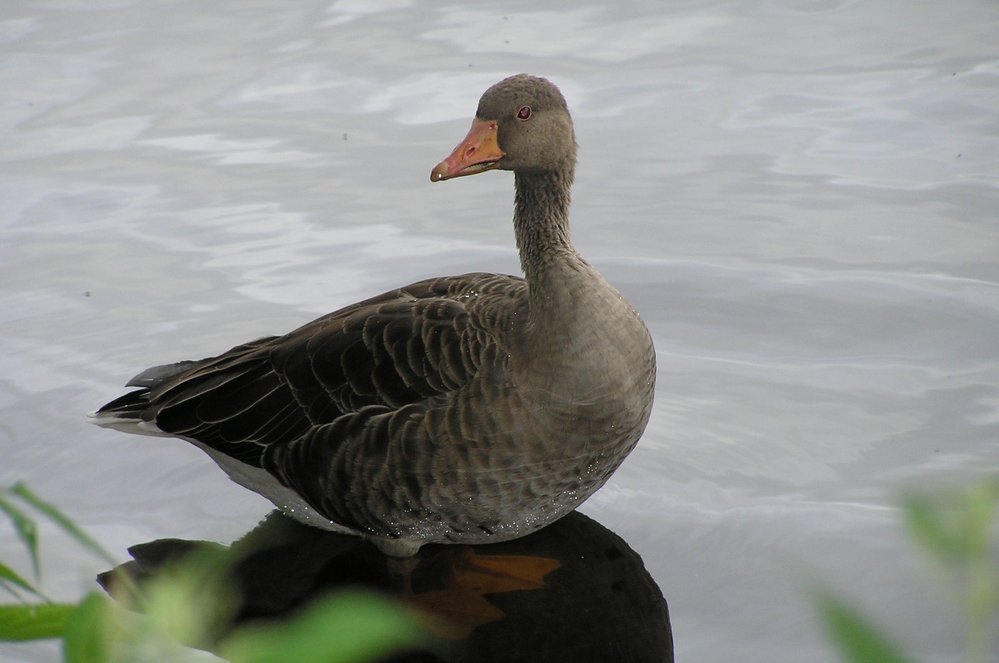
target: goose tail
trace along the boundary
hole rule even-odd
[[[171,436],[155,425],[153,421],[147,419],[151,390],[166,381],[188,370],[199,362],[191,361],[185,361],[153,367],[143,371],[128,381],[126,387],[140,387],[111,401],[95,411],[88,414],[87,419],[92,424],[129,433],[156,436]]]

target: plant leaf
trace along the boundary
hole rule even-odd
[[[235,663],[283,663],[290,660],[299,663],[359,663],[379,659],[404,647],[413,647],[427,640],[426,633],[410,613],[396,603],[374,594],[353,591],[338,593],[319,600],[306,609],[297,619],[283,624],[242,628],[224,641],[220,650],[224,658]]]
[[[0,584],[5,586],[12,585],[25,590],[41,598],[46,598],[33,585],[8,566],[0,562]],[[10,591],[16,595],[16,592]],[[4,588],[10,589],[8,586]]]
[[[989,528],[999,500],[999,478],[993,478],[965,490],[934,496],[911,496],[903,502],[905,518],[912,537],[924,551],[941,563],[960,567],[986,558],[989,545]]]
[[[156,577],[142,585],[143,597],[143,610],[151,626],[174,640],[194,646],[203,646],[212,641],[217,641],[218,633],[230,624],[237,602],[228,572],[230,560],[224,549],[205,547],[158,571]]]
[[[82,546],[112,565],[116,564],[115,558],[95,540],[78,527],[72,520],[53,505],[41,499],[22,482],[18,482],[11,490],[26,502],[44,514],[74,539]]]
[[[110,660],[112,623],[111,607],[106,599],[92,591],[79,603],[68,617],[64,628],[63,653],[65,663],[96,663]]]
[[[25,545],[31,559],[34,577],[37,582],[40,578],[40,570],[38,550],[38,535],[36,523],[22,511],[0,496],[0,510],[7,514],[14,526],[17,535]]]
[[[903,505],[905,518],[913,539],[928,553],[943,563],[961,564],[966,560],[967,551],[963,538],[962,528],[953,510],[941,504],[939,500],[932,500],[925,496],[914,496],[905,500]]]
[[[40,603],[24,605],[0,605],[0,641],[21,641],[61,637],[70,614],[76,609],[76,605],[70,604]]]
[[[825,627],[839,650],[844,660],[850,663],[911,663],[911,659],[907,658],[897,646],[868,620],[852,607],[839,599],[827,593],[821,593],[817,602]]]
[[[984,559],[988,557],[990,527],[999,499],[999,480],[993,479],[992,481],[979,483],[968,490],[964,497],[962,505],[964,512],[963,532],[966,545],[970,556],[974,559]]]

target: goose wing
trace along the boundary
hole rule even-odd
[[[265,451],[274,445],[284,445],[305,435],[309,430],[367,410],[390,411],[412,405],[430,406],[444,401],[478,374],[485,347],[497,341],[492,325],[502,323],[493,316],[482,316],[475,310],[480,290],[495,291],[498,285],[522,291],[524,282],[514,277],[478,273],[419,282],[358,303],[322,317],[286,335],[265,338],[236,347],[216,357],[149,369],[128,383],[142,388],[107,404],[97,412],[98,424],[103,417],[113,426],[127,420],[133,430],[187,437],[250,465],[263,468]]]

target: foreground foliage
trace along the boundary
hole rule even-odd
[[[213,656],[195,648],[215,650],[234,663],[283,663],[291,659],[302,663],[363,663],[400,649],[424,644],[424,631],[414,614],[385,597],[358,591],[337,593],[315,601],[295,619],[268,626],[245,626],[219,637],[236,601],[226,580],[227,559],[223,551],[207,552],[182,560],[139,589],[121,574],[114,579],[131,598],[137,611],[128,610],[98,591],[90,592],[75,604],[51,602],[42,592],[37,517],[41,516],[55,524],[80,546],[113,566],[116,560],[67,516],[21,483],[0,491],[0,510],[7,516],[30,559],[30,579],[0,561],[0,588],[10,594],[16,602],[0,605],[0,642],[61,638],[66,663],[129,663],[167,660],[177,662],[218,660]]]
[[[909,536],[937,569],[949,596],[962,612],[966,626],[965,660],[969,663],[985,663],[989,661],[991,627],[999,617],[999,571],[996,566],[999,553],[995,548],[995,515],[999,499],[999,477],[994,477],[962,489],[934,495],[911,495],[903,501],[902,512]],[[816,600],[823,623],[844,660],[850,663],[914,663],[917,659],[912,658],[889,636],[876,627],[871,619],[829,591],[822,591]]]
[[[116,663],[169,660],[178,662],[219,660],[201,649],[213,651],[235,663],[276,663],[292,660],[304,663],[362,663],[426,643],[424,630],[412,612],[383,597],[360,591],[335,593],[314,602],[293,620],[264,626],[245,626],[229,632],[225,629],[236,601],[227,578],[228,561],[222,548],[204,551],[169,567],[139,589],[125,576],[116,577],[124,594],[132,596],[133,612],[95,590],[76,603],[55,603],[42,592],[37,517],[44,517],[90,553],[114,567],[115,558],[57,508],[20,483],[0,490],[0,507],[26,551],[31,571],[24,575],[0,560],[0,589],[10,595],[14,602],[0,605],[0,642],[61,639],[66,663]],[[966,623],[966,662],[988,663],[992,628],[999,615],[999,572],[996,567],[995,516],[999,498],[999,476],[962,490],[936,495],[912,495],[903,501],[902,512],[909,536],[931,561],[953,601],[960,607]],[[832,642],[846,663],[917,663],[915,659],[864,615],[830,590],[822,590],[815,599],[819,614]]]

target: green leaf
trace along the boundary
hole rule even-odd
[[[108,600],[94,592],[90,592],[68,617],[64,630],[63,651],[65,663],[104,663],[111,660],[110,655],[113,645],[113,615]]]
[[[963,496],[962,505],[964,513],[963,524],[963,532],[969,555],[976,559],[982,559],[988,555],[990,526],[999,500],[999,480],[994,480],[990,482],[983,482],[975,485]]]
[[[19,587],[41,598],[45,598],[33,585],[8,566],[0,562],[0,585],[3,585],[6,589],[10,590],[12,594],[16,594],[8,585]]]
[[[218,632],[229,626],[236,604],[235,589],[231,584],[228,572],[229,559],[222,549],[204,548],[161,569],[153,579],[142,586],[143,609],[152,627],[175,640],[195,646],[204,646],[218,637]]]
[[[355,591],[338,593],[317,601],[293,621],[275,625],[244,627],[222,642],[220,650],[224,658],[235,663],[283,663],[290,660],[299,663],[360,663],[381,658],[394,651],[425,642],[427,636],[410,613],[396,603],[377,595]]]
[[[34,577],[36,581],[40,579],[40,571],[38,549],[38,536],[36,523],[22,511],[0,496],[0,510],[7,514],[14,526],[17,535],[25,545],[31,559]]]
[[[826,628],[841,654],[843,659],[849,663],[910,663],[910,659],[905,656],[899,648],[884,635],[868,620],[852,607],[827,593],[822,593],[818,598],[818,606]]]
[[[112,565],[116,564],[115,558],[95,540],[78,527],[72,520],[53,505],[41,499],[22,482],[19,482],[10,490],[26,502],[43,513],[81,545]]]
[[[938,500],[932,500],[925,496],[912,496],[903,502],[905,519],[914,540],[928,553],[943,562],[957,564],[963,563],[967,557],[967,547],[964,540],[962,524],[958,522],[961,516],[953,509],[944,505]]]
[[[20,641],[62,637],[69,615],[76,609],[76,605],[68,604],[43,603],[26,605],[0,605],[0,641]]]
[[[999,499],[999,477],[973,485],[964,491],[931,497],[925,496],[912,496],[904,501],[904,512],[911,534],[920,547],[941,562],[960,566],[988,555],[989,530]]]

